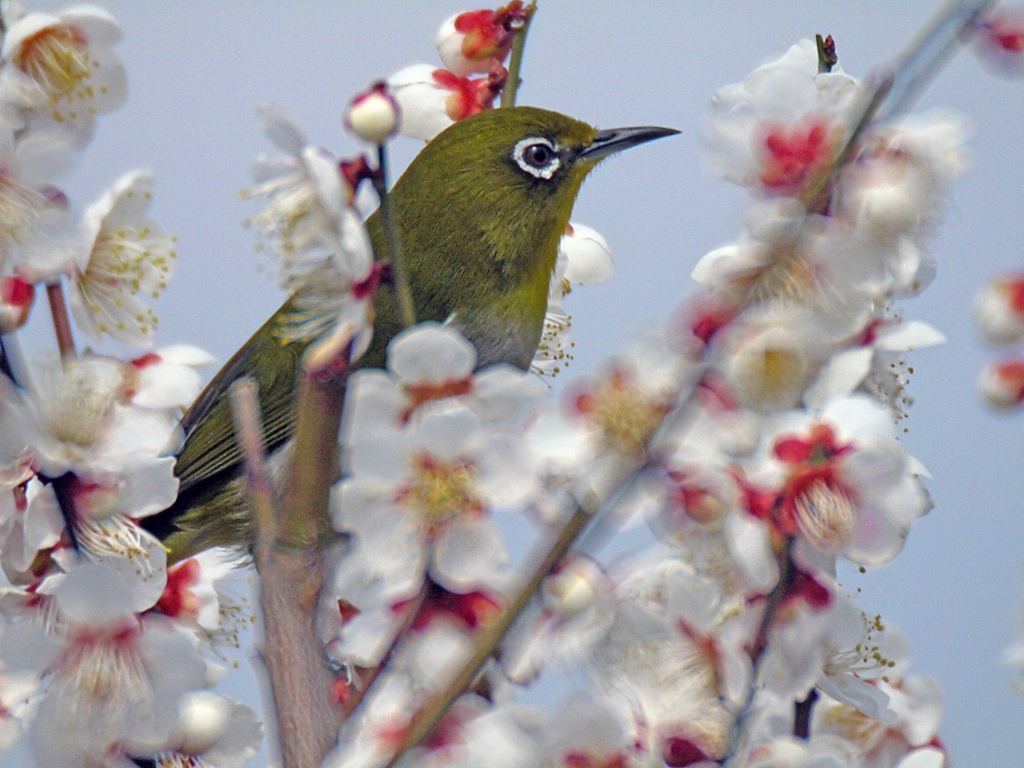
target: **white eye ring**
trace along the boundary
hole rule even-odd
[[[561,166],[561,161],[556,146],[546,138],[540,137],[529,137],[518,142],[512,152],[512,158],[521,170],[537,178],[549,180]],[[535,155],[537,149],[546,150],[549,156],[546,161],[538,163],[538,159]]]

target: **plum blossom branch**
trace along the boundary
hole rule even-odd
[[[57,281],[46,285],[47,294],[61,359],[72,360],[77,357],[67,305],[61,283]]]
[[[508,606],[494,622],[484,627],[474,640],[474,647],[472,655],[447,687],[424,706],[411,721],[402,744],[395,752],[387,764],[387,768],[393,768],[407,751],[417,745],[435,728],[456,698],[468,689],[486,662],[545,579],[565,556],[593,518],[593,510],[578,507],[540,560]]]
[[[532,1],[523,11],[523,19],[515,33],[508,69],[507,81],[500,100],[500,107],[510,107],[515,105],[518,88],[522,81],[520,75],[527,37],[532,20],[537,7],[536,0]]]
[[[319,764],[335,742],[344,714],[335,694],[335,674],[316,630],[316,614],[324,579],[327,550],[335,540],[327,516],[328,491],[337,478],[337,436],[341,417],[352,337],[352,329],[344,327],[311,349],[300,376],[295,443],[280,502],[276,503],[263,456],[261,431],[255,390],[246,382],[232,387],[232,405],[240,442],[244,449],[250,496],[258,511],[257,538],[254,559],[260,578],[260,596],[264,625],[264,639],[260,657],[266,669],[276,713],[283,765],[289,768]]]

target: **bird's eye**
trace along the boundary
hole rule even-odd
[[[513,151],[512,158],[521,170],[534,177],[547,180],[551,178],[561,165],[561,161],[556,148],[547,138],[527,138],[518,142]]]

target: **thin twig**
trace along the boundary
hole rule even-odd
[[[243,378],[233,383],[229,391],[229,399],[238,443],[243,455],[249,501],[256,514],[257,529],[262,533],[259,543],[265,546],[274,536],[274,510],[275,502],[273,484],[266,463],[264,435],[256,385],[251,379]]]
[[[510,56],[507,81],[501,95],[500,108],[515,106],[518,88],[522,81],[520,75],[528,31],[537,7],[536,0],[533,0],[525,10],[525,19],[520,28],[516,31]]]
[[[792,553],[796,538],[791,536],[787,541],[784,550],[779,556],[780,574],[779,579],[774,589],[768,595],[757,633],[749,652],[752,668],[746,699],[736,718],[731,736],[728,756],[733,755],[738,746],[744,723],[750,711],[757,688],[757,680],[762,659],[768,647],[768,636],[780,606],[792,587],[796,574],[796,568],[792,559]]]
[[[374,175],[374,183],[380,202],[380,213],[388,250],[387,256],[392,266],[392,281],[396,295],[400,319],[403,327],[407,328],[416,324],[415,309],[408,274],[397,231],[397,224],[390,203],[390,194],[388,190],[387,153],[385,144],[380,144],[377,149],[378,173]]]
[[[393,768],[407,751],[415,746],[427,736],[440,721],[452,703],[471,685],[483,666],[541,584],[563,558],[593,517],[591,511],[578,507],[533,570],[530,577],[522,586],[511,602],[496,620],[482,628],[474,639],[474,652],[445,690],[429,701],[412,719],[403,742],[387,764],[387,768]]]
[[[361,679],[359,688],[353,690],[349,697],[344,703],[345,716],[348,717],[359,705],[374,682],[386,668],[400,645],[404,642],[420,614],[429,590],[429,581],[425,580],[419,592],[408,607],[405,619],[395,635],[389,647],[377,665],[366,672],[365,676]]]
[[[46,288],[59,350],[62,360],[73,360],[77,357],[69,315],[62,285],[59,281],[47,284]]]

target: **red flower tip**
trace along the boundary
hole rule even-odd
[[[708,755],[690,740],[680,736],[672,736],[665,740],[662,754],[665,764],[673,768],[683,768],[710,759]]]
[[[33,284],[18,277],[5,277],[0,282],[0,298],[6,304],[19,308],[24,308],[30,306],[34,299],[35,289]]]

